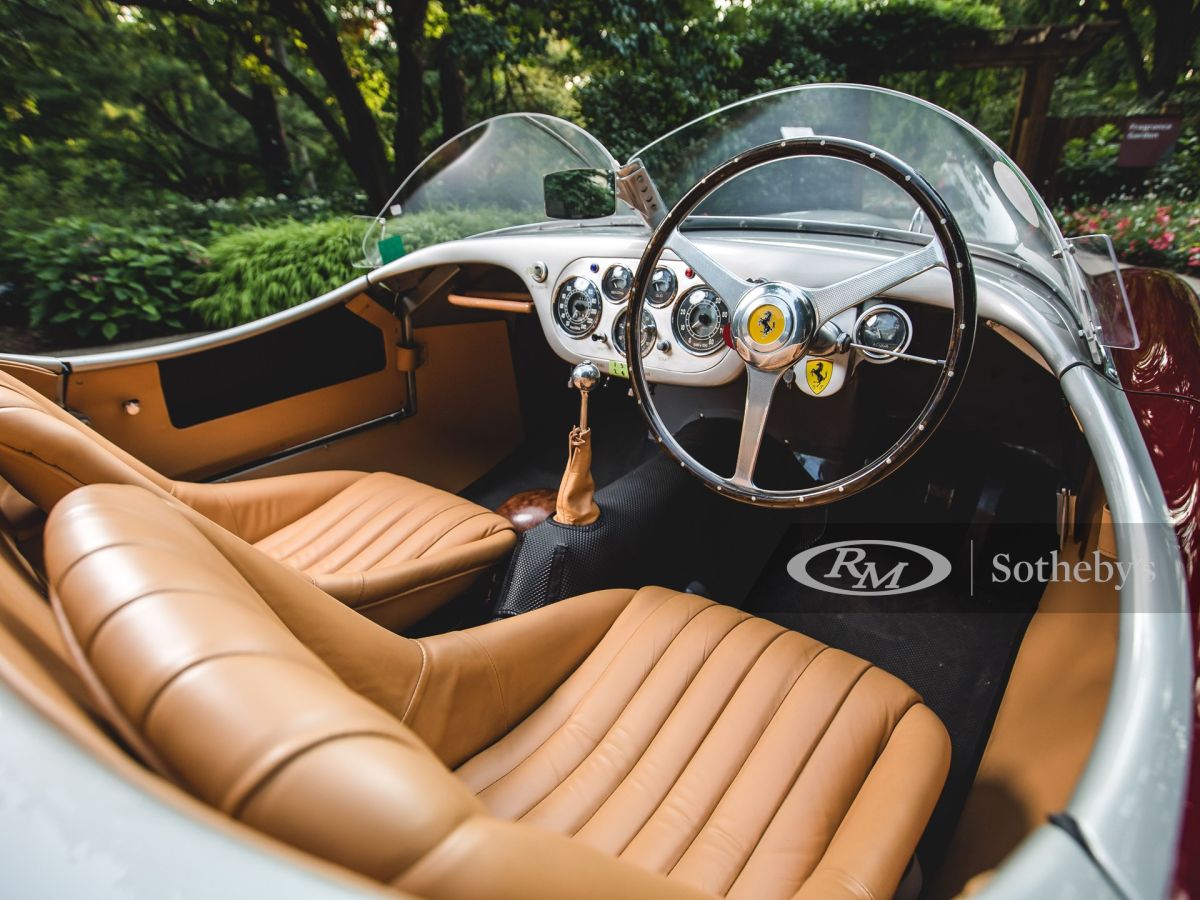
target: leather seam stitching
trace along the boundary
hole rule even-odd
[[[868,663],[858,674],[845,691],[837,707],[826,722],[791,779],[787,789],[781,793],[779,801],[765,823],[762,830],[725,889],[725,893],[731,891],[758,849],[768,831],[819,747],[828,734],[830,729],[848,705],[850,696],[861,682],[866,673],[875,667]],[[827,851],[837,830],[835,828],[822,854],[822,858]],[[872,763],[871,769],[875,764],[877,758]]]
[[[688,843],[681,851],[665,875],[668,878],[703,833],[714,813],[744,770],[782,706],[816,661],[831,648],[823,646],[796,675],[766,720],[761,731],[747,751],[733,776],[726,784]]]
[[[286,562],[306,549],[331,530],[341,524],[355,512],[371,500],[372,496],[368,495],[352,506],[323,529],[311,534],[308,540],[281,556],[272,556],[282,562]],[[335,501],[340,495],[365,479],[361,479],[336,494],[324,503],[307,513],[262,539],[259,543],[268,541],[283,531],[294,527],[305,519],[318,513],[322,508]]]
[[[710,726],[700,738],[682,765],[659,801],[615,854],[618,858],[639,835],[667,799],[685,773],[745,681],[768,650],[781,638],[791,632],[782,628],[762,648],[739,678],[715,715]],[[743,621],[754,621],[752,616]],[[634,773],[632,768],[629,774]]]
[[[402,723],[407,724],[409,720],[409,715],[412,711],[418,696],[426,680],[428,664],[428,654],[422,641],[418,640],[415,642],[421,654],[421,664],[414,685],[412,693],[400,717]]]
[[[580,826],[572,832],[572,836],[577,835],[600,811],[622,785],[626,783],[664,729],[682,700],[687,694],[705,667],[721,645],[742,625],[752,620],[753,617],[746,616],[733,624],[729,630],[725,632],[701,662],[683,690],[678,700],[666,711],[649,740],[621,778],[616,787],[605,796],[596,808]],[[774,638],[768,644],[773,643]]]
[[[493,656],[485,645],[473,635],[466,631],[460,631],[456,633],[464,640],[476,646],[486,659],[493,676],[500,704],[501,713],[505,728],[509,729],[510,719],[506,697],[504,693],[503,686],[498,667]]]
[[[234,649],[226,651],[215,652],[201,659],[193,660],[175,671],[155,689],[147,701],[136,726],[140,734],[144,730],[154,708],[165,692],[185,674],[211,661],[241,657],[251,657],[268,658],[303,666],[326,676],[331,675],[327,669],[314,667],[309,662],[303,662],[281,654],[275,650],[260,650]]]
[[[636,689],[630,699],[615,717],[584,757],[543,796],[519,817],[518,821],[522,820],[536,809],[558,790],[563,787],[596,752],[620,722],[629,705],[634,701],[657,670],[666,656],[687,627],[703,613],[710,610],[723,608],[719,605],[714,603],[708,606],[702,607],[691,615],[687,619],[666,645]],[[557,731],[560,731],[571,720],[570,716]],[[598,679],[593,688],[600,684]]]
[[[235,818],[240,819],[246,808],[265,787],[289,766],[301,757],[323,745],[350,738],[363,737],[375,737],[392,741],[405,748],[405,744],[394,734],[381,729],[367,728],[356,728],[335,733],[317,738],[296,748],[272,766],[237,800],[229,814]]]
[[[634,626],[591,685],[587,688],[558,725],[550,730],[549,734],[523,759],[517,761],[506,771],[496,776],[491,782],[475,791],[478,797],[512,774],[520,764],[542,749],[578,711],[597,684],[606,676],[621,653],[632,641],[640,628],[656,613],[677,596],[681,596],[680,592],[672,592],[665,597],[655,606],[646,612],[640,621]],[[628,610],[628,604],[632,604],[641,591],[633,591],[625,609]],[[604,637],[583,661],[587,661],[603,642]]]

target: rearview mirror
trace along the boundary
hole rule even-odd
[[[544,179],[544,198],[546,215],[551,218],[577,220],[607,217],[615,213],[616,207],[615,178],[612,170],[596,169],[574,169],[545,174]]]

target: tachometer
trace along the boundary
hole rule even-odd
[[[576,276],[568,279],[562,283],[555,294],[554,311],[555,320],[561,329],[573,338],[584,338],[596,329],[601,317],[601,298],[596,285],[588,279]]]
[[[641,319],[641,327],[639,331],[639,347],[641,355],[645,357],[654,346],[657,336],[657,330],[654,318],[647,310],[643,309]],[[623,357],[626,352],[626,324],[628,316],[628,310],[622,310],[618,315],[614,323],[612,336],[615,347]]]
[[[654,307],[662,307],[667,305],[675,298],[677,287],[677,278],[671,270],[660,265],[652,274],[651,281],[646,296],[647,302]]]
[[[633,276],[631,270],[624,265],[614,264],[607,269],[601,283],[601,290],[606,298],[614,302],[623,302],[627,299],[632,283]]]
[[[675,337],[687,350],[699,355],[709,354],[723,344],[723,330],[730,320],[730,313],[723,299],[709,287],[703,285],[692,288],[684,294],[675,310],[672,320]]]

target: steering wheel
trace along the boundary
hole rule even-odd
[[[711,489],[739,501],[770,507],[794,507],[825,504],[845,498],[889,476],[913,456],[941,422],[960,387],[973,349],[976,324],[976,297],[974,273],[966,242],[945,201],[917,171],[883,150],[848,139],[816,136],[770,142],[724,162],[692,187],[653,231],[634,276],[626,322],[626,360],[636,400],[658,442],[674,459]],[[953,316],[945,359],[933,361],[941,370],[926,404],[898,440],[878,457],[851,474],[825,484],[794,490],[766,490],[755,485],[753,477],[774,392],[786,372],[805,356],[821,328],[834,317],[926,271],[938,267],[947,269],[953,291]],[[723,184],[747,170],[784,159],[806,156],[846,159],[879,173],[907,192],[932,226],[934,238],[923,248],[825,287],[808,288],[784,281],[754,282],[738,276],[708,255],[680,231],[680,225],[702,201]],[[669,431],[659,414],[645,373],[634,323],[641,323],[653,271],[668,248],[726,301],[731,311],[727,341],[744,361],[747,380],[745,406],[734,474],[723,477],[696,460]]]

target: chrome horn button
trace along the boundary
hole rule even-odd
[[[756,285],[743,295],[734,314],[731,329],[734,350],[749,364],[761,369],[772,370],[783,368],[793,363],[802,356],[814,332],[815,314],[811,301],[800,288],[782,282],[770,282]]]

